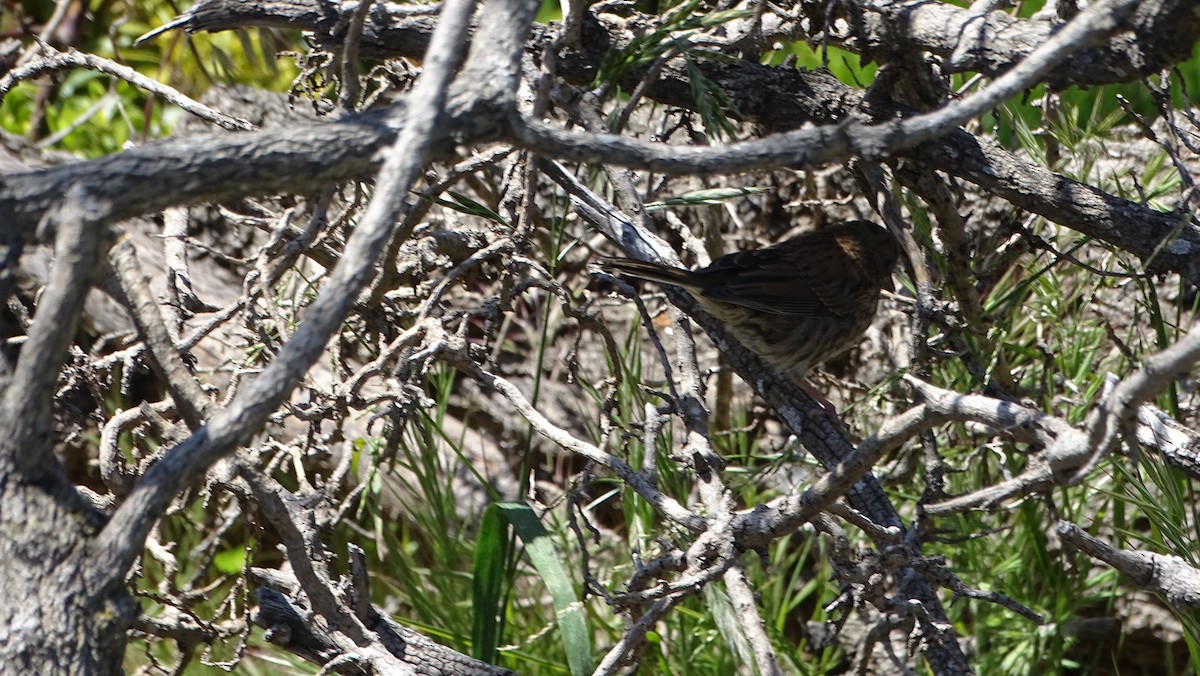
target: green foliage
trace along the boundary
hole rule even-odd
[[[804,42],[789,42],[781,48],[767,52],[762,61],[766,65],[779,66],[789,57],[795,57],[796,67],[806,70],[826,69],[843,83],[856,88],[864,88],[873,82],[878,66],[872,62],[864,62],[857,53],[847,51],[831,45],[815,48]]]
[[[1079,644],[1061,629],[1092,617],[1112,615],[1127,593],[1127,581],[1079,554],[1066,553],[1045,535],[1057,518],[1073,521],[1111,540],[1110,523],[1129,545],[1191,557],[1199,545],[1192,482],[1154,456],[1141,456],[1134,465],[1119,456],[1079,487],[1057,488],[1042,500],[1029,499],[986,514],[961,515],[938,525],[947,530],[945,546],[929,549],[946,557],[951,569],[970,585],[1007,594],[1045,616],[1047,628],[1038,630],[994,604],[961,601],[950,606],[951,616],[962,632],[976,637],[979,673],[1029,674],[1107,669],[1120,655],[1120,647]],[[932,376],[936,384],[960,392],[984,392],[999,362],[1005,365],[1020,396],[1047,412],[1081,425],[1105,392],[1106,380],[1129,375],[1142,359],[1176,341],[1194,316],[1194,303],[1164,304],[1163,295],[1184,296],[1183,288],[1146,275],[1142,264],[1123,252],[1036,219],[1028,219],[1024,236],[976,242],[972,268],[978,277],[986,332],[960,336],[964,357],[937,361]],[[1004,106],[996,118],[995,135],[1025,156],[1048,165],[1051,151],[1060,158],[1050,168],[1129,199],[1157,205],[1180,192],[1179,178],[1160,151],[1144,165],[1113,172],[1104,161],[1131,121],[1115,100],[1115,91],[1129,88],[1098,87],[1062,92],[1048,117],[1040,90]],[[1033,447],[1000,440],[958,424],[938,431],[935,444],[954,472],[947,477],[946,491],[952,495],[993,485],[1024,470]],[[1003,247],[1020,239],[1040,243],[1018,258],[999,255]],[[1174,386],[1156,404],[1175,415],[1181,415]],[[952,270],[930,238],[925,248],[942,274]],[[1190,647],[1197,645],[1195,618],[1181,615]],[[918,239],[925,238],[919,206],[915,210]],[[969,369],[970,362],[986,366],[981,372]],[[1180,69],[1191,73],[1194,61]]]
[[[766,191],[768,188],[754,187],[739,187],[735,188],[716,188],[693,191],[676,196],[646,203],[644,208],[648,211],[697,206],[708,206],[720,204],[727,201]]]
[[[440,205],[470,216],[475,216],[506,227],[512,226],[496,212],[465,194],[458,191],[447,190],[452,199],[448,199],[438,196],[431,196],[427,198]]]
[[[472,577],[473,581],[472,611],[473,615],[472,644],[474,657],[489,663],[495,663],[499,644],[500,624],[498,620],[504,583],[505,553],[509,549],[508,528],[502,513],[495,505],[491,505],[485,512],[480,525]]]
[[[165,1],[135,2],[92,2],[90,21],[80,20],[76,50],[113,60],[196,99],[213,83],[244,84],[279,91],[287,90],[298,72],[294,65],[277,57],[277,52],[300,47],[298,34],[275,31],[237,31],[191,35],[180,32],[169,32],[135,46],[134,40],[173,19],[179,9]],[[21,82],[0,101],[0,128],[18,135],[53,139],[50,147],[85,157],[95,157],[119,152],[127,143],[139,144],[168,134],[183,115],[179,109],[125,82],[96,71],[80,69],[53,74],[48,80]],[[52,2],[24,7],[33,21],[45,21],[53,10]]]
[[[562,18],[562,8],[557,0],[542,0],[539,11],[535,20],[539,23],[548,23],[552,21],[560,21]]]
[[[668,53],[696,55],[703,51],[692,44],[690,38],[700,31],[749,14],[746,10],[729,10],[707,11],[702,0],[687,0],[666,12],[649,32],[635,37],[623,48],[606,55],[597,75],[596,83],[617,81],[627,72],[649,66]]]
[[[721,87],[704,73],[697,63],[701,60],[725,60],[730,58],[719,51],[704,48],[695,43],[694,39],[701,32],[729,21],[749,15],[746,10],[709,10],[703,0],[689,0],[666,10],[651,30],[634,36],[625,46],[606,55],[599,68],[593,84],[597,86],[603,83],[620,83],[626,74],[650,67],[660,60],[674,56],[682,56],[696,110],[709,133],[718,138],[733,139],[737,135],[732,120],[739,116],[734,101]]]
[[[517,503],[501,503],[495,506],[506,518],[524,544],[530,560],[551,596],[552,604],[562,637],[568,665],[573,676],[582,676],[591,672],[593,667],[587,624],[570,576],[562,563],[562,557],[553,542],[550,534],[528,505]]]

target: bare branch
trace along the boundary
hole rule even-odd
[[[374,199],[346,246],[342,263],[335,269],[320,297],[309,307],[304,323],[266,370],[241,390],[235,400],[211,418],[208,424],[172,450],[146,473],[91,547],[97,558],[94,574],[101,580],[121,579],[135,560],[147,532],[177,491],[193,482],[209,467],[258,429],[289,393],[316,359],[375,271],[375,265],[386,246],[411,184],[415,181],[432,146],[432,131],[442,123],[449,82],[466,48],[465,29],[474,8],[474,0],[452,0],[439,23],[429,50],[436,52],[428,62],[406,109],[390,111],[392,117],[404,116],[405,123],[380,174]]]
[[[962,395],[924,384],[917,385],[927,397],[929,406],[948,419],[980,422],[1022,440],[1044,446],[1044,450],[1031,457],[1026,469],[1018,476],[968,494],[925,506],[926,512],[934,516],[990,506],[1007,499],[1017,498],[1055,485],[1075,482],[1095,468],[1099,460],[1114,449],[1132,422],[1143,417],[1138,413],[1142,403],[1161,391],[1178,375],[1189,370],[1200,358],[1200,330],[1194,329],[1167,349],[1147,359],[1143,367],[1116,386],[1099,402],[1081,430],[1059,419],[1019,405],[976,395]],[[1194,446],[1194,439],[1185,440],[1162,424],[1152,412],[1147,412],[1145,430],[1135,432],[1140,440],[1151,441],[1164,437],[1173,440],[1168,458],[1174,457],[1178,463],[1189,455],[1177,452],[1179,444]]]
[[[765,629],[763,621],[759,613],[753,591],[746,578],[745,572],[740,565],[734,565],[724,572],[723,580],[736,612],[741,621],[740,625],[749,641],[754,652],[757,672],[764,676],[781,676],[785,673],[780,665]]]
[[[135,247],[128,240],[117,243],[110,255],[112,270],[116,276],[110,289],[121,298],[130,312],[147,347],[151,362],[159,376],[163,378],[181,415],[192,429],[198,428],[207,417],[211,403],[176,350],[156,301],[150,293],[137,260]]]
[[[1086,533],[1075,524],[1060,520],[1056,530],[1062,539],[1092,557],[1107,563],[1119,572],[1132,578],[1133,582],[1143,589],[1160,595],[1178,611],[1193,610],[1200,606],[1200,571],[1180,557],[1132,550],[1122,550]]]
[[[707,520],[685,508],[672,498],[664,494],[643,475],[635,471],[622,460],[572,436],[567,432],[554,425],[532,406],[516,387],[507,381],[480,368],[466,357],[451,351],[441,355],[458,368],[487,386],[497,391],[509,401],[518,413],[530,423],[537,432],[565,450],[575,453],[605,467],[669,519],[693,531],[701,531],[708,528]]]

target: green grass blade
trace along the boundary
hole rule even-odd
[[[588,628],[582,605],[576,597],[574,587],[546,530],[530,507],[522,503],[502,503],[497,505],[503,512],[524,544],[530,560],[550,592],[567,657],[568,665],[573,676],[582,676],[591,673],[593,666]]]
[[[729,188],[702,189],[644,204],[647,211],[662,210],[671,208],[712,205],[720,204],[725,201],[767,191],[769,188],[759,187],[733,187]]]
[[[485,511],[481,524],[475,554],[473,576],[473,606],[472,651],[474,657],[489,663],[495,664],[499,642],[499,607],[504,578],[505,551],[508,538],[508,530],[505,517],[495,503]]]

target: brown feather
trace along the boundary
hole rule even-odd
[[[900,254],[895,238],[881,226],[865,221],[853,221],[811,231],[762,249],[732,253],[717,259],[708,266],[694,271],[623,259],[603,259],[600,266],[632,277],[679,286],[691,293],[710,313],[724,322],[745,345],[785,372],[801,375],[815,365],[853,345],[873,320],[881,289],[891,287],[891,272]]]

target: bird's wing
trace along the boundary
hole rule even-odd
[[[724,283],[698,283],[706,298],[779,315],[803,317],[845,317],[853,314],[865,295],[876,293],[877,289],[871,287],[861,268],[835,241],[813,240],[806,242],[800,262],[783,250],[772,248],[743,252],[722,258],[697,274],[711,277],[712,282],[722,278]]]

